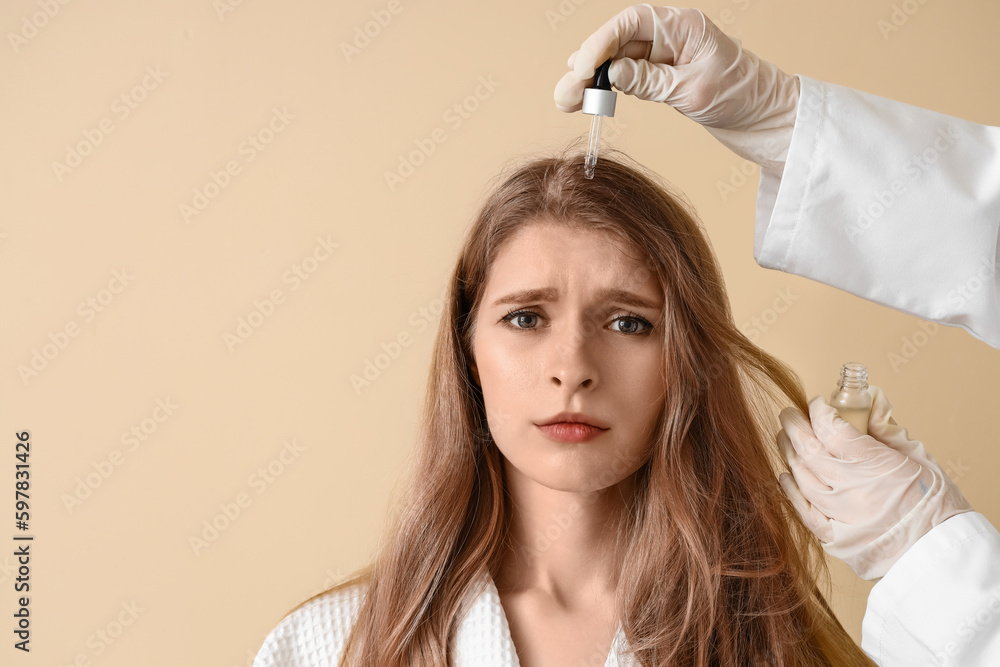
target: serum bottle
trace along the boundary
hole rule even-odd
[[[861,432],[867,434],[868,423],[872,404],[872,397],[868,389],[868,372],[865,365],[857,362],[847,362],[842,365],[838,384],[831,396],[830,404],[837,410],[841,417],[850,423]]]

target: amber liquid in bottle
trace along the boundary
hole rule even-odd
[[[830,403],[837,410],[841,417],[850,423],[861,432],[867,434],[868,422],[872,404],[872,397],[868,389],[868,373],[865,365],[857,362],[846,362],[842,367],[837,387],[831,396]]]

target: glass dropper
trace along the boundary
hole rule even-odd
[[[600,133],[601,119],[600,115],[595,114],[592,119],[588,149],[585,161],[585,167],[584,174],[586,178],[592,179],[594,175],[598,154]]]
[[[609,72],[611,61],[610,57],[596,69],[593,86],[585,89],[583,99],[582,112],[593,116],[587,152],[584,165],[584,176],[589,179],[593,178],[597,161],[600,139],[601,116],[614,116],[617,93],[611,87]]]

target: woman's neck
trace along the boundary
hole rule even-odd
[[[630,476],[616,485],[594,492],[578,492],[552,490],[528,478],[504,460],[505,474],[511,503],[509,540],[496,584],[501,594],[531,591],[551,596],[552,600],[568,607],[589,603],[591,599],[613,596],[616,590],[622,550],[617,533],[619,519],[625,506],[624,499],[633,492],[634,477]]]

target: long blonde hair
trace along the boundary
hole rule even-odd
[[[434,348],[413,469],[397,513],[387,526],[374,561],[325,593],[362,583],[369,586],[344,652],[343,664],[381,667],[451,665],[448,648],[471,591],[484,573],[496,579],[508,544],[509,510],[501,455],[489,432],[483,397],[470,372],[473,326],[491,265],[507,239],[523,225],[542,218],[610,233],[633,247],[662,285],[667,307],[662,326],[668,384],[660,420],[646,460],[635,473],[636,490],[618,528],[628,543],[618,585],[617,609],[630,649],[641,666],[680,665],[874,665],[840,625],[816,584],[821,576],[830,585],[821,543],[804,526],[775,479],[778,469],[787,469],[774,444],[778,411],[790,402],[808,415],[806,395],[793,370],[749,341],[734,324],[720,270],[703,229],[684,201],[656,176],[615,150],[602,156],[593,180],[583,178],[583,154],[569,149],[561,155],[533,159],[500,176],[467,233],[451,278]]]

